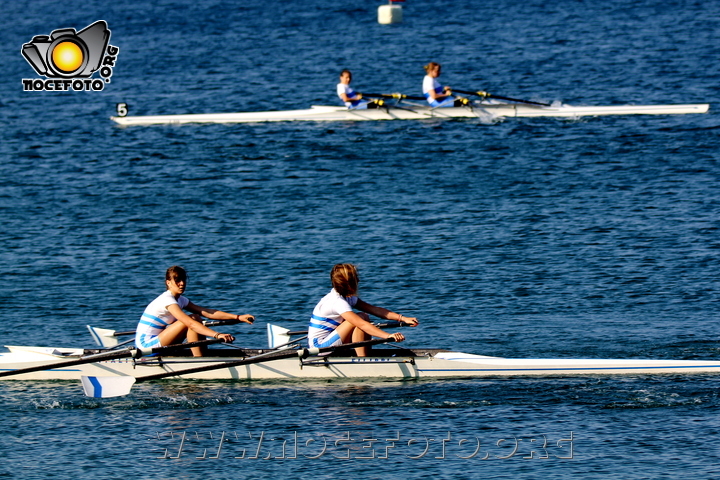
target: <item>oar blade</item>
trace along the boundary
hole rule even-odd
[[[97,377],[99,376],[82,376],[81,380],[84,392],[86,396],[96,398],[109,398],[128,395],[136,381],[135,377],[129,376]]]
[[[116,346],[119,342],[118,337],[114,335],[116,330],[105,329],[94,327],[87,325],[88,330],[95,341],[97,345],[107,348]]]
[[[267,324],[268,342],[269,348],[273,349],[279,346],[284,345],[290,342],[290,335],[287,333],[291,330],[275,325],[271,324]]]

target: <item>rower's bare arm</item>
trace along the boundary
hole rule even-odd
[[[190,311],[212,320],[237,320],[245,323],[252,324],[254,321],[254,317],[248,314],[244,315],[234,314],[214,309],[199,306],[190,302],[186,308]]]
[[[362,99],[362,95],[360,94],[356,94],[355,96],[351,97],[343,93],[342,95],[341,93],[341,98],[343,101],[344,102],[348,102],[357,101]]]
[[[355,313],[353,312],[347,312],[342,314],[343,318],[354,326],[360,329],[366,333],[372,336],[380,338],[387,338],[392,335],[388,333],[375,326],[371,323],[365,320]],[[403,341],[397,338],[396,338],[396,341]]]
[[[218,333],[203,325],[202,323],[195,320],[184,312],[182,310],[176,303],[167,307],[168,311],[179,321],[186,325],[190,329],[201,335],[213,337]]]
[[[452,92],[450,88],[450,87],[445,86],[442,94],[437,94],[434,90],[430,90],[428,93],[431,99],[440,101],[452,95]]]
[[[413,326],[417,326],[418,320],[414,317],[407,317],[384,308],[372,305],[360,299],[358,299],[355,307],[358,309],[371,315],[389,320],[393,320]]]

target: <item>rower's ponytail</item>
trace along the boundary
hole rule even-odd
[[[425,68],[426,73],[428,73],[436,67],[440,67],[440,64],[439,64],[435,62],[431,62],[423,67]]]

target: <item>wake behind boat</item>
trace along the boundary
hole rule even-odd
[[[200,123],[252,123],[302,121],[366,121],[389,120],[419,120],[453,118],[498,118],[502,117],[515,118],[548,117],[575,118],[590,116],[623,115],[669,115],[707,113],[710,104],[654,105],[584,106],[556,105],[546,106],[540,105],[504,103],[490,100],[491,101],[473,102],[463,107],[434,108],[427,106],[411,104],[384,105],[374,109],[350,109],[346,107],[326,106],[313,106],[309,109],[299,110],[206,114],[191,114],[144,116],[113,116],[109,118],[122,126]]]

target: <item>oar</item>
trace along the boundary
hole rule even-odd
[[[116,337],[130,335],[135,335],[136,331],[130,331],[118,332],[114,330],[94,327],[87,325],[88,330],[98,346],[107,348],[117,346],[119,341]],[[203,321],[202,324],[209,327],[225,325],[234,325],[240,323],[240,321],[236,319],[228,320]]]
[[[389,94],[364,93],[362,94],[363,97],[374,98],[387,98],[400,99],[415,100],[419,100],[423,101],[427,98],[419,96],[411,96],[399,93]]]
[[[393,94],[389,94],[363,93],[362,97],[373,98],[377,99],[373,101],[377,106],[387,108],[385,109],[393,108],[403,110],[412,110],[405,108],[399,106],[395,104],[391,105],[386,105],[384,100],[382,100],[386,98],[391,99],[396,99],[403,100],[401,99],[418,100],[425,100],[425,97],[409,96],[398,93]],[[349,109],[354,110],[357,106]]]
[[[453,92],[463,94],[470,95],[474,95],[478,96],[482,98],[492,98],[534,105],[545,106],[551,106],[551,104],[544,103],[525,100],[502,96],[491,94],[487,92],[481,91],[468,91],[462,90],[452,89]]]
[[[308,330],[298,331],[291,331],[283,327],[271,324],[267,324],[268,344],[269,348],[275,349],[279,349],[293,343],[295,343],[307,338]],[[379,328],[398,328],[404,326],[403,322],[395,321],[390,321],[386,323],[374,323],[373,325]],[[291,336],[304,335],[303,337],[290,341]]]
[[[427,101],[425,97],[407,95],[398,93],[394,94],[374,94],[363,94],[363,96],[383,98],[391,98],[421,101]],[[398,105],[388,105],[384,108],[393,108],[408,111],[423,116],[432,117],[436,116],[432,113],[427,113],[409,108],[402,107]],[[464,98],[456,97],[455,100],[460,100],[462,105],[467,105],[471,102]],[[441,107],[437,106],[430,108],[431,112]],[[384,102],[379,99],[379,105],[384,106]]]
[[[370,346],[395,341],[393,336],[385,339],[375,339],[332,347],[292,350],[274,350],[240,360],[228,361],[179,371],[167,372],[142,377],[124,376],[102,377],[81,376],[84,391],[86,396],[97,398],[107,398],[126,395],[130,393],[131,389],[134,384],[176,376],[188,375],[192,374],[265,362],[269,361],[296,357],[303,359],[325,353]]]
[[[0,377],[10,376],[61,368],[102,361],[133,357],[136,358],[153,354],[164,354],[179,350],[213,344],[223,341],[220,339],[211,339],[201,341],[162,347],[157,347],[148,349],[126,348],[125,349],[83,356],[76,359],[24,368],[0,372]]]

